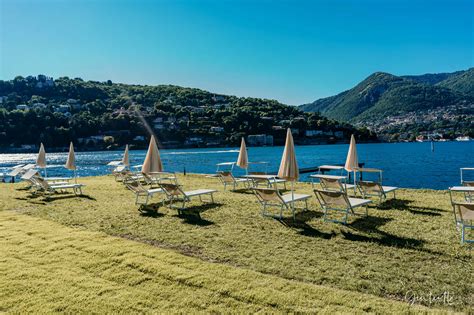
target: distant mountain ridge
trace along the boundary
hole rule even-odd
[[[455,122],[457,115],[461,115],[461,119],[468,118],[473,118],[474,106],[474,67],[467,70],[450,73],[398,76],[382,72],[373,73],[353,88],[333,96],[320,99],[308,104],[300,105],[301,109],[308,112],[318,112],[330,118],[345,122],[349,122],[368,127],[378,132],[384,132],[394,126],[390,122],[394,121],[400,125],[402,121],[406,125],[429,122],[429,119],[435,120],[439,117]],[[427,118],[428,113],[436,113],[435,117]],[[472,127],[468,124],[468,131],[472,131]],[[409,116],[413,117],[411,122]]]

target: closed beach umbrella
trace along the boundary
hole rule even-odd
[[[280,168],[279,167],[278,177],[283,178],[287,180],[292,181],[298,180],[299,176],[299,171],[296,159],[294,144],[292,134],[290,129],[288,127],[285,146],[281,161]]]
[[[65,166],[66,169],[73,170],[74,172],[74,177],[76,182],[77,182],[76,171],[75,155],[74,151],[74,147],[72,142],[70,142],[70,146],[67,160]]]
[[[281,161],[279,170],[278,177],[291,181],[292,200],[294,197],[294,188],[293,190],[294,181],[298,180],[299,176],[299,171],[297,163],[293,139],[290,127],[289,129],[288,127],[285,146]],[[294,203],[291,203],[292,208],[294,212]]]
[[[46,171],[46,155],[43,143],[42,144],[41,142],[40,147],[36,162],[36,166],[41,167],[39,168],[44,168],[45,172],[45,177],[47,176]]]
[[[129,157],[129,150],[128,143],[125,148],[125,151],[122,159],[122,163],[123,165],[128,167],[130,166]]]
[[[155,172],[161,172],[163,171],[163,167],[158,148],[154,136],[152,136],[150,140],[150,142],[146,157],[142,166],[142,173],[147,174]]]
[[[348,172],[354,172],[354,186],[356,183],[356,170],[359,166],[358,158],[357,153],[356,143],[354,135],[351,136],[350,144],[346,160],[345,166],[345,170]]]
[[[237,161],[237,166],[238,166],[243,169],[247,169],[248,167],[248,158],[246,146],[244,138],[242,138],[241,143],[241,145]]]

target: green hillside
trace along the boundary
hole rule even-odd
[[[340,141],[347,140],[353,133],[361,140],[373,140],[377,137],[364,129],[358,130],[347,124],[330,120],[317,114],[305,113],[296,107],[283,104],[275,100],[239,97],[212,93],[198,89],[167,85],[150,86],[121,84],[108,81],[104,82],[88,81],[63,77],[54,80],[43,75],[19,77],[6,81],[0,80],[0,150],[43,142],[48,147],[64,147],[72,140],[83,149],[97,150],[117,147],[129,144],[137,148],[146,147],[147,143],[143,136],[153,131],[166,147],[195,147],[239,145],[241,137],[262,134],[271,135],[276,145],[284,142],[286,128],[292,128],[296,143]],[[306,137],[306,130],[319,130],[326,134],[316,137]]]
[[[472,119],[474,112],[474,68],[452,73],[428,74],[417,76],[395,76],[387,73],[377,72],[371,75],[353,88],[334,96],[317,100],[312,103],[301,105],[301,109],[307,112],[319,112],[325,116],[339,121],[348,122],[361,126],[367,127],[379,133],[392,135],[401,132],[410,132],[414,133],[429,132],[450,133],[451,136],[469,134],[473,132]]]
[[[461,92],[474,97],[474,68],[471,68],[466,71],[460,72],[455,75],[451,76],[445,80],[442,81],[437,84],[439,86],[451,89],[456,91]]]

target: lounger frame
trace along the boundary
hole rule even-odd
[[[217,192],[217,190],[211,189],[205,189],[189,191],[183,191],[180,185],[169,183],[158,183],[159,186],[163,191],[166,195],[169,202],[169,208],[177,209],[179,214],[186,209],[186,204],[191,201],[191,197],[198,197],[201,203],[208,203],[212,204],[215,203],[213,194]],[[210,200],[208,201],[204,200],[202,197],[206,195],[210,195]],[[177,206],[174,204],[181,202],[181,206]]]
[[[278,189],[274,188],[253,188],[254,193],[262,207],[262,216],[268,216],[281,219],[283,218],[283,210],[290,210],[292,213],[293,220],[295,220],[295,211],[296,207],[294,205],[298,202],[304,202],[305,206],[302,210],[308,210],[308,205],[307,200],[312,196],[299,194],[289,193],[285,195],[281,195]],[[280,209],[280,213],[278,217],[267,213],[267,207],[271,206],[276,207]],[[292,198],[289,200],[284,200],[288,197]]]
[[[355,214],[354,208],[361,207],[365,207],[365,216],[368,216],[368,204],[372,202],[372,201],[368,199],[350,198],[348,196],[344,191],[338,191],[319,189],[313,189],[314,192],[320,205],[324,212],[324,221],[328,221],[338,223],[347,224],[348,217],[350,213]],[[329,218],[329,213],[333,211],[343,214],[343,220],[333,219]],[[356,202],[355,204],[351,203],[351,200]]]

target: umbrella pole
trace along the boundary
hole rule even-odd
[[[47,171],[45,166],[44,170],[45,174],[45,178],[47,178]]]
[[[354,169],[354,195],[356,195],[356,172]]]
[[[291,183],[292,199],[292,205],[291,203],[292,207],[293,217],[294,219],[294,210],[295,212],[294,203],[294,182],[292,179]]]
[[[77,176],[76,169],[74,169],[74,176],[75,182],[77,185]]]

